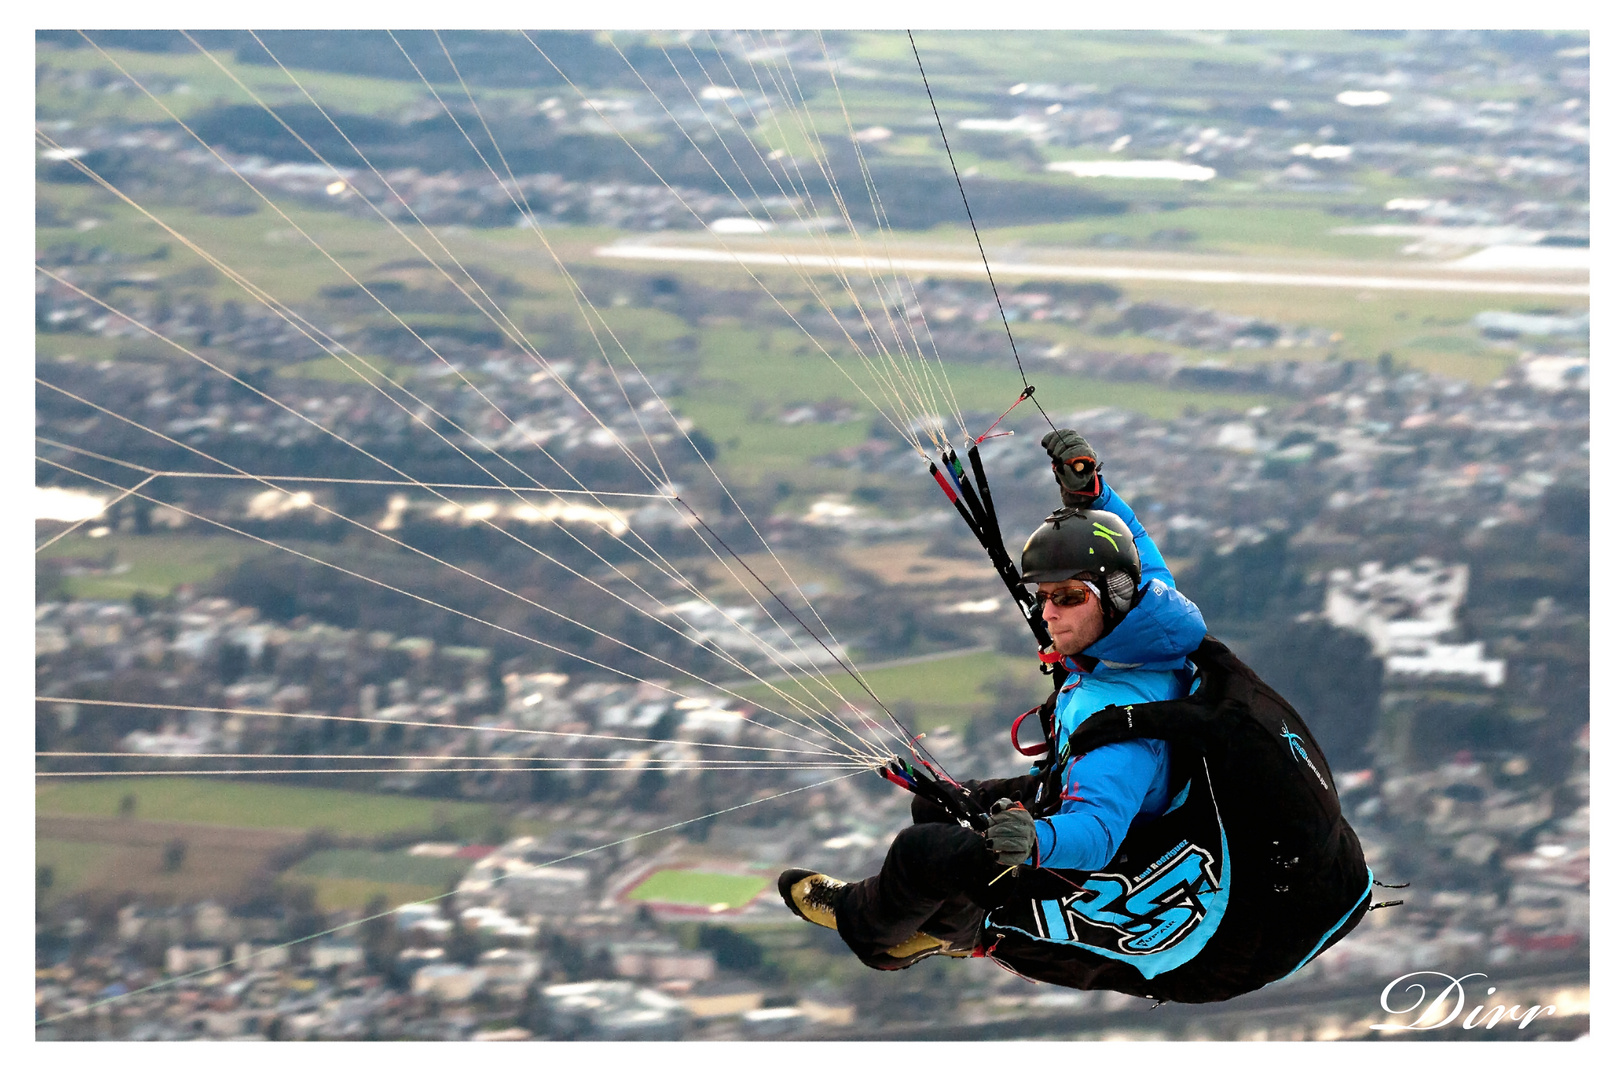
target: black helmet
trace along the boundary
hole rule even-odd
[[[1029,584],[1077,579],[1095,581],[1109,601],[1106,606],[1116,618],[1133,608],[1141,575],[1140,557],[1130,530],[1119,516],[1105,511],[1064,507],[1050,515],[1026,542],[1021,556],[1022,582]]]

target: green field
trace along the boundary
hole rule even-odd
[[[103,560],[111,555],[115,570],[123,565],[127,571],[64,576],[61,586],[74,598],[124,600],[141,591],[161,598],[178,585],[208,581],[217,573],[269,549],[255,541],[230,535],[135,535],[123,533],[100,538],[88,537],[88,524],[46,549],[36,559],[41,562],[54,559],[73,560]],[[46,480],[76,488],[71,476]]]
[[[402,852],[379,852],[351,849],[329,849],[316,852],[282,874],[284,883],[313,887],[317,904],[322,910],[359,909],[380,894],[390,907],[437,897],[453,888],[472,863],[458,859],[413,856]]]
[[[1335,234],[1331,231],[1348,223],[1343,219],[1314,206],[1252,206],[1221,192],[1224,185],[1218,178],[1213,189],[1202,193],[1199,205],[1048,224],[982,230],[987,246],[1017,243],[1033,246],[1068,247],[1086,245],[1101,233],[1125,238],[1137,246],[1149,245],[1153,233],[1181,229],[1196,235],[1179,250],[1260,256],[1302,256],[1378,259],[1396,259],[1402,246],[1411,241],[1398,238]],[[1145,182],[1109,182],[1096,190],[1104,194],[1124,196],[1149,194],[1128,189]],[[1162,181],[1157,194],[1167,194]],[[1071,154],[1060,160],[1075,160]]]
[[[634,888],[627,896],[631,900],[692,906],[738,908],[744,907],[770,885],[769,878],[712,872],[668,869],[656,871]]]
[[[135,778],[128,780],[98,780],[70,783],[36,782],[35,813],[39,816],[117,817],[121,797],[132,793],[136,798],[136,818],[145,821],[164,821],[270,829],[325,830],[339,836],[367,838],[446,825],[465,838],[479,835],[494,819],[491,808],[479,804],[261,783],[244,783],[187,778]]]
[[[406,904],[434,901],[450,890],[454,885],[435,886],[373,881],[368,879],[310,878],[284,876],[282,880],[292,884],[306,885],[313,889],[316,909],[326,912],[359,912],[376,898],[382,897],[384,908],[394,908]]]
[[[402,852],[380,852],[361,849],[328,849],[316,852],[289,869],[287,874],[305,878],[361,879],[378,882],[433,886],[457,879],[472,865],[464,859],[417,856]]]
[[[42,906],[74,894],[110,860],[116,850],[115,845],[53,838],[36,838],[34,847],[36,867],[50,867],[54,876],[50,889],[37,890],[36,900]]]
[[[105,54],[153,92],[163,105],[180,117],[225,105],[251,105],[254,99],[206,55],[195,50],[160,54],[108,47]],[[386,114],[410,105],[428,90],[399,80],[292,69],[296,78],[317,100],[348,112]],[[158,122],[167,119],[162,107],[140,90],[114,95],[97,90],[76,91],[46,84],[35,105],[41,116],[71,115],[81,118],[123,118],[136,121]],[[237,63],[228,52],[219,52],[213,56],[251,90],[275,107],[308,100],[276,66]],[[116,75],[117,69],[96,48],[66,49],[53,45],[38,46],[38,62],[69,71],[98,71]]]
[[[1023,659],[987,650],[966,655],[896,664],[860,672],[877,697],[891,708],[904,704],[916,710],[915,731],[926,732],[960,727],[979,709],[994,705],[1006,711],[1008,718],[1036,704],[1050,691],[1050,682],[1040,674],[1033,658]],[[877,711],[870,697],[847,673],[822,672],[842,696],[856,706]],[[1008,679],[1027,689],[1028,702],[993,700],[992,686]],[[737,691],[739,695],[760,704],[770,700],[770,696],[757,689]],[[818,693],[826,700],[836,700],[829,691],[818,682]],[[793,689],[788,682],[776,681],[799,698],[804,691]]]

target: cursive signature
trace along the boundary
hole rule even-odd
[[[1436,971],[1419,971],[1397,977],[1385,987],[1379,998],[1380,1006],[1393,1017],[1413,1017],[1405,1023],[1377,1023],[1369,1025],[1371,1029],[1390,1031],[1426,1031],[1445,1027],[1457,1019],[1467,1006],[1467,991],[1463,984],[1473,978],[1489,979],[1484,973],[1474,972],[1458,977]],[[1521,1031],[1537,1016],[1553,1014],[1555,1007],[1550,1005],[1510,1006],[1489,1001],[1497,988],[1492,986],[1485,989],[1486,1002],[1475,1006],[1461,1023],[1463,1029],[1494,1028],[1501,1020],[1517,1021]],[[1393,1007],[1391,997],[1398,992],[1407,998],[1415,992],[1416,1000],[1402,1009]],[[1427,1000],[1431,986],[1439,988],[1432,1001]]]

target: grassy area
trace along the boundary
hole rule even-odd
[[[433,900],[450,890],[451,885],[441,887],[355,879],[327,878],[305,879],[288,878],[296,883],[309,885],[313,890],[316,909],[327,912],[344,911],[361,911],[375,897],[381,895],[387,908]]]
[[[919,31],[914,38],[932,82],[942,89],[982,90],[986,82],[1004,89],[1016,81],[1031,80],[1070,83],[1082,72],[1087,83],[1173,86],[1189,64],[1254,64],[1264,59],[1267,51],[1253,46],[1215,44],[1185,36],[1156,33],[1094,32],[1082,34],[1055,34],[1037,31],[1002,31],[992,35],[967,31]],[[898,78],[916,70],[909,39],[902,33],[875,32],[856,35],[853,56],[861,61],[881,64]]]
[[[366,838],[445,824],[463,836],[479,835],[492,821],[493,810],[480,804],[282,785],[181,778],[133,778],[129,780],[98,780],[70,783],[36,782],[35,815],[117,818],[120,799],[127,793],[136,797],[136,819],[147,821],[165,821],[271,829],[326,830],[341,836]]]
[[[453,889],[471,864],[463,860],[412,856],[404,853],[343,849],[329,849],[317,852],[286,871],[281,879],[288,884],[308,886],[314,890],[317,907],[327,911],[362,908],[380,894],[391,907],[435,898]]]
[[[736,908],[744,907],[770,885],[769,878],[699,871],[670,869],[657,871],[636,886],[628,895],[631,900],[694,906]]]
[[[895,407],[882,395],[881,384],[858,359],[840,351],[832,352],[837,364],[809,346],[797,331],[762,332],[735,327],[706,329],[701,336],[700,365],[671,404],[717,441],[726,475],[753,484],[767,477],[800,474],[811,459],[867,440],[875,410],[868,397],[894,413]],[[1066,374],[1043,372],[1034,377],[1042,403],[1050,410],[1069,411],[1108,405],[1159,418],[1177,417],[1189,408],[1243,410],[1273,401],[1265,395],[1194,392],[1144,383],[1115,383]],[[946,363],[942,368],[957,402],[965,410],[1003,411],[1018,393],[1017,375],[1009,357],[1005,364]],[[861,419],[841,423],[783,426],[773,419],[782,405],[832,394],[860,404]]]
[[[253,104],[253,99],[201,51],[159,53],[107,48],[105,57],[94,48],[68,49],[46,44],[36,48],[39,63],[72,72],[90,71],[120,76],[109,57],[147,87],[167,108],[182,117],[220,106]],[[418,82],[292,69],[299,82],[322,104],[345,112],[372,114],[396,112],[429,95],[427,88]],[[165,111],[141,90],[126,85],[121,93],[97,89],[70,89],[48,83],[40,89],[35,108],[42,118],[71,115],[79,119],[123,119],[139,122],[167,121]],[[279,68],[268,64],[239,64],[229,51],[211,54],[251,90],[272,105],[304,103],[307,99]]]
[[[408,372],[403,368],[368,357],[369,368],[347,356],[342,359],[330,356],[324,356],[317,359],[286,365],[279,368],[277,374],[286,377],[325,381],[336,384],[371,385],[382,383],[384,379],[392,379],[403,383]]]
[[[62,577],[62,587],[74,598],[114,600],[126,600],[140,591],[155,596],[165,596],[180,584],[201,583],[267,549],[255,540],[223,535],[137,535],[121,533],[93,539],[87,535],[88,525],[48,548],[35,560],[105,560],[111,557],[112,567],[109,572]]]
[[[93,361],[110,360],[128,345],[123,340],[87,334],[41,333],[36,336],[36,353],[41,357]],[[43,389],[38,392],[42,394],[51,392]]]
[[[1156,283],[1130,288],[1130,298],[1206,307],[1276,323],[1317,327],[1339,332],[1343,336],[1335,351],[1339,357],[1370,359],[1388,350],[1399,364],[1484,384],[1496,379],[1516,359],[1519,349],[1501,350],[1482,339],[1470,322],[1481,311],[1565,306],[1544,297],[1426,292],[1400,292],[1299,288],[1279,289],[1183,283]],[[1259,350],[1234,356],[1234,360],[1268,358],[1271,352],[1292,354],[1294,350]],[[1566,305],[1584,310],[1585,302]]]
[[[345,879],[413,885],[440,886],[459,879],[471,865],[463,859],[417,856],[402,852],[379,852],[361,849],[326,849],[315,853],[290,868],[286,873],[292,876],[311,879]]]
[[[903,702],[916,711],[916,731],[925,732],[961,727],[977,710],[993,704],[1006,709],[1009,717],[1040,702],[1050,690],[1050,684],[1040,673],[1033,660],[987,651],[942,659],[922,660],[869,670],[858,669],[879,699],[892,708]],[[845,699],[861,707],[871,707],[871,698],[849,675],[841,671],[824,673]],[[992,701],[991,686],[1009,678],[1028,688],[1028,703]],[[756,690],[738,694],[762,702],[767,696]],[[825,697],[830,693],[823,688],[819,692]]]
[[[36,901],[43,906],[78,892],[97,876],[102,867],[108,864],[116,850],[116,845],[42,837],[35,840],[35,863],[38,868],[50,867],[52,883],[50,888],[37,890]]]
[[[982,230],[988,247],[1011,243],[1058,247],[1086,245],[1102,234],[1124,239],[1111,241],[1119,246],[1151,246],[1153,233],[1181,230],[1195,235],[1183,245],[1184,250],[1237,255],[1393,259],[1410,239],[1333,234],[1332,230],[1347,225],[1346,219],[1315,207],[1262,205],[1231,200],[1216,203],[1221,187],[1185,192],[1192,185],[1161,182],[1149,189],[1142,182],[1086,180],[1082,182],[1097,193],[1127,197],[1145,194],[1203,197],[1211,200],[1202,205],[1030,226],[1017,226]],[[1071,161],[1075,155],[1053,155]]]

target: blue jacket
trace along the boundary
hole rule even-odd
[[[1061,785],[1061,805],[1053,815],[1036,821],[1037,848],[1029,861],[1038,866],[1091,870],[1103,868],[1113,857],[1131,824],[1138,819],[1150,819],[1165,813],[1171,803],[1169,748],[1161,739],[1140,739],[1105,745],[1063,765],[1058,781]],[[1121,705],[1180,698],[1188,694],[1191,670],[1116,669],[1100,662],[1092,673],[1082,671],[1066,658],[1071,675],[1058,695],[1055,727],[1058,747],[1066,746],[1075,729],[1094,713],[1113,703]]]
[[[1071,674],[1059,693],[1055,719],[1057,747],[1065,747],[1075,728],[1103,707],[1182,698],[1189,692],[1192,674],[1187,655],[1202,641],[1207,627],[1196,606],[1176,591],[1174,580],[1158,549],[1127,504],[1107,484],[1093,507],[1116,514],[1130,527],[1141,558],[1143,587],[1134,610],[1084,654],[1098,661],[1089,673],[1072,659],[1063,661]],[[1035,865],[1074,869],[1100,869],[1112,859],[1132,822],[1163,815],[1171,806],[1169,748],[1162,740],[1135,740],[1103,746],[1063,765],[1059,811],[1035,823],[1037,846],[1029,861]]]

